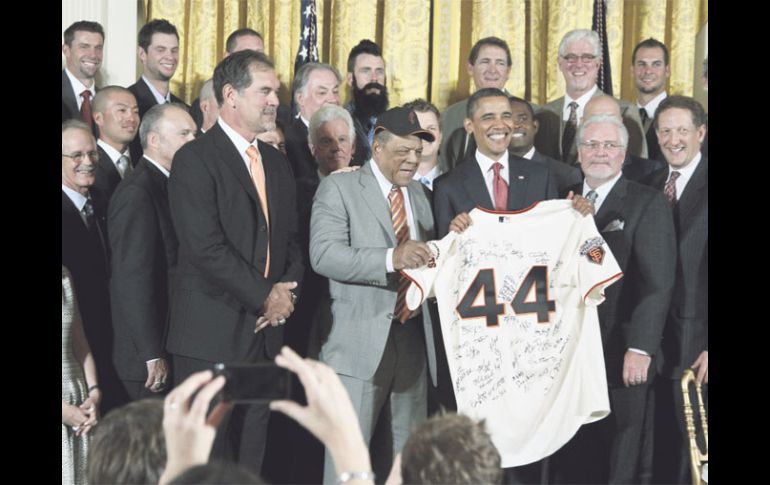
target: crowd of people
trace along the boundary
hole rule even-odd
[[[228,36],[224,56],[190,107],[169,90],[179,59],[179,36],[173,24],[158,18],[140,28],[137,44],[143,74],[132,86],[96,86],[106,36],[101,24],[78,20],[64,31],[62,90],[62,483],[261,483],[260,479],[297,483],[409,483],[688,483],[689,457],[679,378],[691,367],[708,395],[708,166],[706,112],[694,98],[665,92],[670,69],[668,47],[652,37],[636,45],[630,68],[638,93],[633,103],[604,94],[596,85],[602,54],[597,33],[583,29],[569,31],[560,42],[557,62],[567,87],[563,96],[540,107],[504,91],[513,64],[507,42],[497,37],[480,38],[472,48],[466,65],[477,91],[442,112],[421,98],[397,107],[389,106],[385,60],[378,44],[364,39],[350,51],[344,77],[330,64],[307,62],[294,75],[291,106],[280,104],[278,79],[260,33],[244,27]],[[606,290],[598,311],[610,415],[581,427],[563,448],[539,461],[503,469],[492,431],[459,410],[439,312],[433,298],[410,310],[405,295],[411,282],[402,271],[430,265],[437,255],[427,242],[470,227],[474,207],[511,215],[560,197],[570,199],[575,210],[592,218],[624,276]],[[233,405],[215,398],[225,381],[211,372],[216,362],[273,363],[297,373],[306,394],[306,405],[286,400]],[[343,106],[339,91],[344,81],[352,88],[352,99]]]

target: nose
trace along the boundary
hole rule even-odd
[[[279,99],[277,93],[277,91],[273,90],[275,91],[271,91],[267,98],[268,105],[273,106],[278,106],[279,104]]]

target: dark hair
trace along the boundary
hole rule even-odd
[[[467,118],[472,118],[477,106],[480,99],[487,97],[503,97],[508,99],[508,95],[500,89],[496,88],[482,88],[471,95],[468,101],[467,105],[466,114]]]
[[[468,61],[471,65],[475,65],[479,52],[483,46],[488,45],[499,47],[505,51],[507,60],[507,64],[510,68],[512,64],[512,58],[508,44],[502,39],[492,36],[481,39],[475,43],[470,52]]]
[[[660,114],[669,109],[678,108],[690,111],[693,123],[697,128],[706,124],[707,119],[705,111],[702,105],[696,100],[694,98],[680,95],[673,95],[665,98],[659,105],[655,112],[654,125],[657,130],[658,126],[658,122]]]
[[[483,421],[478,423],[464,415],[454,414],[431,417],[422,423],[409,437],[402,451],[401,468],[403,483],[414,484],[456,484],[460,483],[475,484],[491,484],[502,483],[503,472],[501,466],[501,457],[485,428]]]
[[[163,400],[156,398],[132,402],[107,414],[95,428],[89,449],[87,472],[88,483],[130,483],[134,484],[157,483],[166,465],[166,452],[165,439],[162,425],[163,413]]]
[[[225,58],[215,67],[213,78],[214,90],[218,105],[221,107],[224,100],[222,90],[226,84],[230,84],[236,91],[240,92],[250,86],[252,82],[250,67],[257,64],[257,70],[273,70],[274,66],[272,62],[266,54],[248,49],[231,54]]]
[[[534,120],[535,116],[534,111],[531,105],[527,100],[526,100],[513,95],[509,96],[509,102],[512,103],[520,103],[526,105],[532,119]]]
[[[440,118],[440,113],[436,106],[432,103],[421,98],[418,98],[403,105],[404,108],[410,109],[413,111],[423,113],[427,112],[431,112],[435,114],[437,118]]]
[[[238,39],[239,38],[245,36],[255,36],[264,42],[262,35],[256,31],[250,28],[242,28],[233,32],[227,37],[226,44],[226,51],[231,54],[232,54]]]
[[[71,48],[76,31],[82,31],[96,33],[100,34],[103,41],[105,37],[103,27],[97,22],[81,20],[73,23],[64,31],[64,43]]]
[[[186,470],[169,482],[170,485],[183,485],[208,484],[225,485],[248,484],[264,484],[265,482],[257,475],[245,468],[235,463],[216,461],[211,461],[208,463],[195,466]]]
[[[368,39],[363,39],[355,46],[351,50],[348,57],[347,66],[347,70],[350,74],[354,72],[355,61],[358,55],[363,54],[369,54],[378,57],[382,57],[382,52],[378,44]]]
[[[170,34],[176,36],[179,40],[179,36],[176,27],[167,20],[163,19],[155,19],[145,24],[140,30],[138,34],[138,44],[143,50],[147,51],[148,48],[152,41],[152,36],[156,33]]]
[[[637,51],[641,48],[658,48],[662,49],[663,53],[664,61],[664,65],[669,66],[669,53],[666,45],[654,38],[650,37],[650,38],[644,40],[637,44],[633,51],[632,56],[632,65],[635,65]]]

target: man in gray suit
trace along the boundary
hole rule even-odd
[[[537,115],[540,125],[535,145],[539,152],[573,165],[577,163],[576,129],[583,117],[585,105],[592,97],[604,93],[597,87],[597,78],[602,59],[601,49],[598,34],[592,30],[579,29],[568,32],[563,38],[558,49],[558,66],[564,77],[567,91],[564,96],[542,106]],[[637,110],[626,101],[620,100],[623,122],[629,134],[628,152],[633,155],[647,158],[647,147],[641,121]]]
[[[431,253],[425,242],[434,236],[434,225],[426,190],[413,176],[419,163],[423,140],[433,141],[434,135],[421,127],[413,110],[397,107],[379,115],[375,126],[371,157],[359,171],[331,175],[322,180],[316,194],[311,217],[310,259],[314,271],[330,279],[330,294],[332,301],[332,322],[322,323],[320,360],[334,368],[348,391],[357,413],[364,438],[375,449],[381,440],[371,438],[381,414],[392,436],[392,456],[388,450],[386,462],[402,449],[412,428],[425,419],[427,410],[427,366],[435,384],[435,352],[430,315],[425,305],[411,314],[406,308],[404,299],[408,281],[398,273],[400,269],[420,267],[431,259]],[[334,483],[336,474],[350,470],[336,470],[327,451],[323,483]],[[378,470],[380,478],[388,475],[385,469]]]

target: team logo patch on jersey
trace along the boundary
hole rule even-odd
[[[429,242],[427,243],[430,248],[433,255],[433,257],[432,257],[427,264],[428,269],[429,268],[435,268],[436,266],[436,259],[439,258],[440,254],[440,250],[437,244],[433,242]]]
[[[603,262],[605,251],[603,247],[605,241],[600,237],[596,237],[588,240],[582,244],[579,250],[579,254],[582,256],[586,256],[590,262],[601,265]]]

